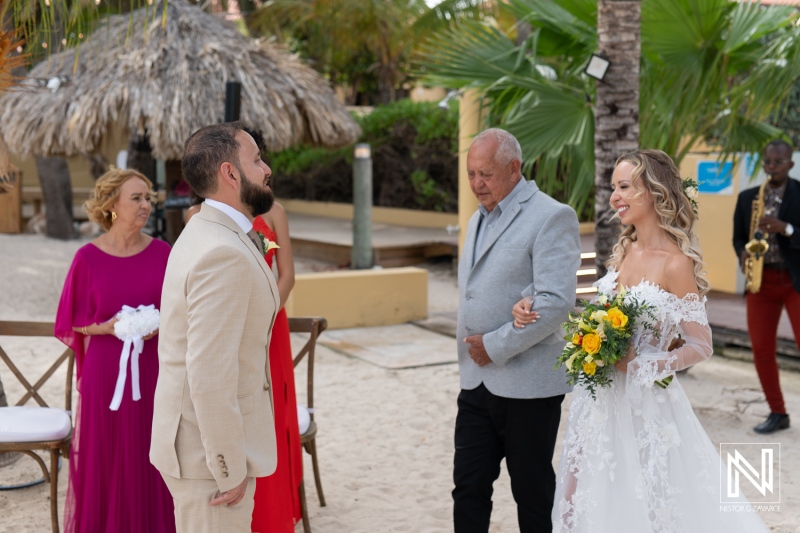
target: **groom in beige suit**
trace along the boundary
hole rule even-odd
[[[252,229],[253,217],[270,209],[274,198],[267,184],[271,171],[261,159],[258,147],[239,122],[202,127],[187,140],[182,163],[183,175],[197,194],[207,199],[198,214],[193,217],[176,242],[168,262],[162,295],[159,343],[159,375],[156,390],[150,460],[163,477],[174,499],[178,533],[218,532],[249,533],[254,502],[255,478],[270,475],[276,468],[276,445],[267,354],[272,328],[279,306],[279,293],[273,276],[264,260],[259,239]]]

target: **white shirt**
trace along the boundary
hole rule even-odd
[[[242,230],[247,235],[253,228],[253,224],[244,214],[227,204],[211,199],[205,199],[204,203],[211,207],[219,210],[230,217]]]

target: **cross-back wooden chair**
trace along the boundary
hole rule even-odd
[[[309,333],[309,338],[294,358],[293,363],[295,367],[306,357],[307,363],[307,405],[310,411],[310,425],[306,432],[301,435],[301,443],[306,452],[311,455],[313,469],[316,487],[321,507],[326,505],[322,487],[318,463],[316,444],[317,426],[314,420],[314,386],[314,366],[316,342],[319,336],[327,327],[327,319],[320,317],[290,317],[288,320],[290,333]],[[311,533],[307,507],[303,476],[299,489],[300,493],[301,507],[304,532]]]
[[[59,533],[58,514],[58,469],[59,455],[68,458],[73,430],[71,412],[72,385],[75,355],[68,347],[38,380],[32,385],[14,363],[0,345],[0,357],[26,391],[20,400],[12,407],[0,407],[0,452],[21,452],[33,458],[41,467],[45,480],[50,483],[50,500],[52,532]],[[65,361],[67,362],[65,401],[65,410],[49,407],[39,393],[40,389]],[[0,321],[0,336],[45,337],[53,337],[54,324],[45,322],[26,322]],[[36,450],[49,451],[51,462],[49,471],[44,461],[35,452]],[[41,408],[23,407],[32,398]]]

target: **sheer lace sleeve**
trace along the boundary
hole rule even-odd
[[[662,324],[661,331],[665,336],[659,346],[644,344],[637,346],[638,355],[628,366],[628,388],[653,387],[656,381],[661,381],[676,372],[708,359],[713,353],[712,335],[705,310],[705,302],[700,300],[695,294],[691,298],[677,299],[671,305],[665,321]],[[668,351],[659,347],[669,343],[679,333],[684,342],[681,347]],[[670,328],[669,323],[677,325]]]

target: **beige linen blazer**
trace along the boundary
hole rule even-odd
[[[263,477],[274,472],[276,465],[276,441],[268,359],[268,347],[276,314],[281,305],[275,280],[262,255],[251,240],[231,218],[213,207],[203,205],[200,212],[191,219],[172,249],[167,266],[162,294],[159,339],[159,374],[155,394],[150,460],[159,471],[178,479],[215,479],[221,493],[234,488],[247,477]]]

